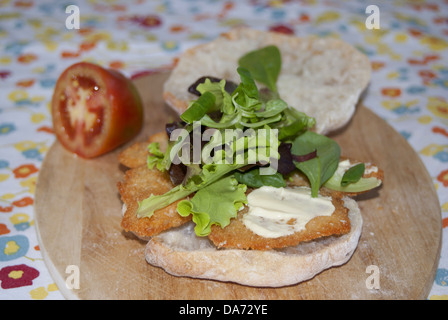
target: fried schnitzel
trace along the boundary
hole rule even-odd
[[[125,210],[121,225],[125,231],[130,231],[141,238],[147,238],[171,228],[179,226],[191,220],[191,217],[182,217],[177,212],[177,201],[164,208],[155,211],[151,217],[138,218],[136,213],[139,206],[139,202],[150,196],[151,194],[158,195],[164,194],[174,187],[169,178],[168,172],[163,173],[155,169],[149,169],[144,165],[127,171],[123,182],[118,182],[118,189],[121,195]]]
[[[122,200],[124,204],[124,213],[121,224],[125,231],[129,231],[141,238],[147,238],[171,228],[179,226],[191,220],[191,217],[182,217],[177,212],[177,204],[180,200],[171,204],[164,208],[155,211],[152,217],[138,218],[136,214],[140,202],[152,194],[159,195],[166,193],[174,187],[167,172],[161,172],[156,169],[150,169],[147,167],[148,145],[153,142],[158,142],[162,151],[166,150],[167,142],[167,136],[165,132],[152,135],[147,142],[137,142],[126,149],[119,154],[119,162],[123,165],[129,168],[125,174],[124,181],[118,182],[117,185]]]
[[[230,224],[224,228],[217,225],[213,225],[209,239],[219,248],[247,249],[266,250],[294,246],[302,242],[332,235],[341,235],[350,232],[350,221],[348,217],[348,210],[344,205],[342,198],[342,194],[337,192],[324,192],[322,194],[326,196],[331,196],[335,209],[331,216],[318,216],[308,222],[305,230],[288,235],[276,238],[266,238],[254,233],[246,227],[242,220],[244,215],[248,212],[248,207],[246,207],[238,213],[237,219],[232,219]]]

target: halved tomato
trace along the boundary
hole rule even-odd
[[[52,114],[54,131],[61,144],[70,151],[84,158],[92,158],[106,153],[129,141],[139,133],[143,124],[143,105],[140,97],[133,83],[119,71],[106,69],[96,64],[85,62],[80,62],[71,66],[64,71],[57,81],[52,99]]]

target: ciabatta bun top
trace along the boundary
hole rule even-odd
[[[298,37],[271,32],[266,32],[242,27],[223,34],[215,40],[188,50],[180,56],[178,62],[164,86],[164,98],[168,105],[180,113],[186,110],[190,101],[198,97],[187,91],[188,87],[201,77],[206,76],[211,76],[228,80],[239,83],[240,79],[236,70],[238,66],[238,59],[250,51],[270,45],[276,45],[281,52],[282,68],[277,84],[280,97],[290,105],[316,119],[316,126],[314,130],[319,133],[325,134],[342,127],[349,121],[353,114],[360,95],[369,83],[371,74],[371,66],[367,57],[349,44],[336,38]]]

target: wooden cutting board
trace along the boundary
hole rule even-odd
[[[35,217],[40,247],[47,265],[62,294],[69,299],[316,299],[426,299],[434,279],[440,254],[442,229],[440,206],[432,181],[420,159],[404,138],[381,119],[361,105],[349,125],[333,136],[340,144],[344,155],[364,161],[373,161],[385,171],[385,184],[376,191],[358,198],[364,221],[363,231],[357,249],[349,262],[342,266],[326,270],[309,281],[293,286],[272,289],[248,287],[236,284],[176,277],[146,263],[144,256],[145,243],[123,232],[120,226],[122,204],[116,186],[117,181],[122,179],[125,170],[117,162],[117,154],[132,142],[113,152],[93,160],[80,159],[65,151],[58,142],[51,147],[40,169],[35,197]],[[150,134],[163,130],[166,122],[177,117],[165,106],[161,96],[162,86],[168,73],[145,76],[135,80],[145,105],[145,128],[134,141],[144,141]],[[366,271],[372,265],[377,267],[380,289],[369,288],[366,284],[371,273]],[[69,289],[67,285],[74,273],[68,266],[79,267],[79,289]]]

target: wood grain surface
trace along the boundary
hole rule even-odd
[[[45,261],[59,289],[67,299],[296,299],[426,299],[434,279],[440,254],[442,229],[440,206],[432,181],[418,156],[403,137],[381,119],[364,107],[359,106],[354,118],[346,127],[332,136],[340,143],[343,155],[363,161],[370,161],[381,167],[385,173],[384,185],[377,190],[357,198],[363,215],[364,225],[358,247],[349,262],[342,266],[326,270],[310,280],[298,285],[272,289],[249,287],[231,283],[176,277],[146,263],[144,256],[145,243],[123,232],[120,226],[122,205],[116,185],[123,176],[124,170],[117,161],[118,152],[132,143],[128,143],[116,151],[92,160],[81,159],[64,150],[58,142],[51,147],[43,163],[38,179],[35,197],[35,218],[40,246]],[[166,122],[175,119],[176,115],[165,106],[162,97],[162,86],[168,74],[163,73],[145,76],[135,80],[145,104],[145,128],[134,141],[144,141],[150,134],[163,130]],[[69,289],[65,283],[72,273],[66,268],[71,265],[78,266],[80,273],[80,289]],[[366,282],[371,274],[365,271],[372,265],[378,267],[380,289],[369,289]]]

